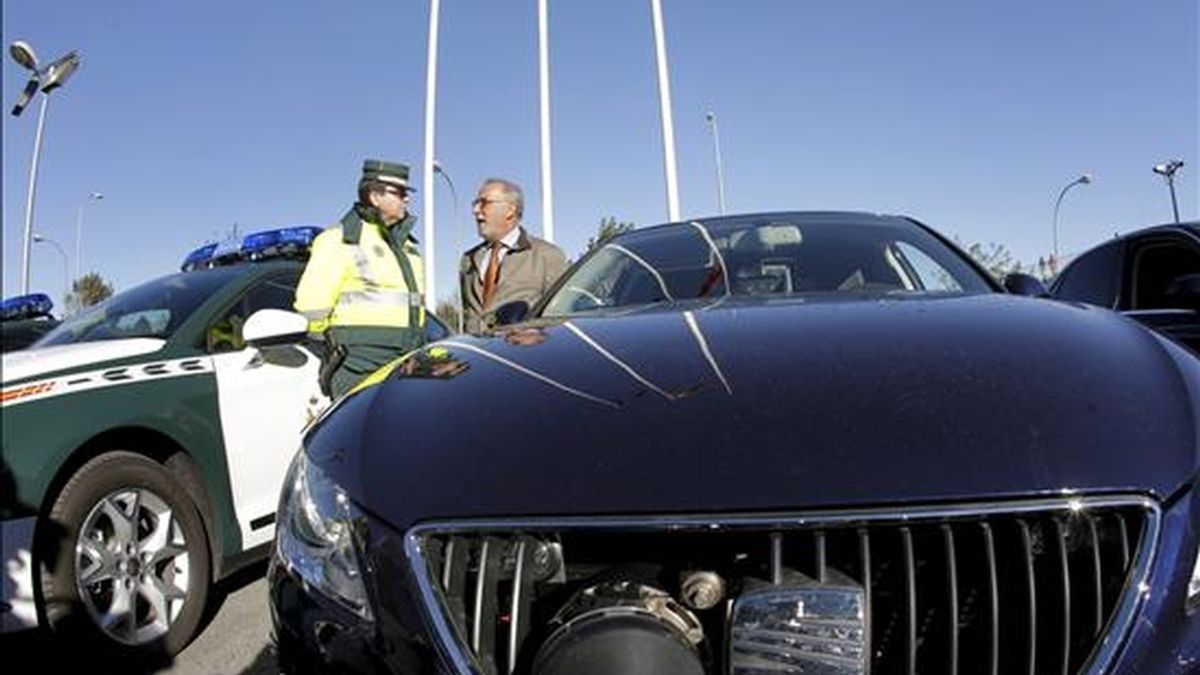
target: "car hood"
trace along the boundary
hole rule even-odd
[[[1167,496],[1194,473],[1197,461],[1197,403],[1174,353],[1150,332],[1111,312],[1039,300],[993,295],[936,299],[722,305],[519,327],[499,337],[450,339],[425,350],[376,385],[344,401],[308,438],[309,454],[364,507],[403,529],[421,520],[476,517],[766,511],[1127,490]]]
[[[157,352],[166,344],[164,340],[153,338],[131,338],[127,339],[88,342],[28,349],[4,354],[0,371],[3,383],[6,384],[47,374],[103,362]]]

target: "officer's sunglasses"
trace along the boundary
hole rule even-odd
[[[402,199],[406,198],[408,195],[408,191],[403,189],[391,187],[385,187],[381,190],[388,194],[390,194]]]

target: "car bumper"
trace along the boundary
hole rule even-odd
[[[272,621],[274,625],[281,670],[292,675],[307,675],[311,673],[423,673],[450,674],[433,652],[423,625],[418,617],[419,608],[411,602],[400,603],[400,616],[385,609],[376,612],[376,622],[368,622],[316,591],[289,570],[284,562],[274,553],[268,571],[268,588]],[[386,575],[389,586],[385,593],[407,593],[407,579],[403,576]],[[397,607],[395,603],[388,601],[374,606]]]
[[[272,613],[280,648],[280,660],[285,672],[439,673],[451,674],[450,661],[438,657],[444,647],[434,643],[415,595],[403,548],[397,545],[400,538],[375,524],[367,576],[377,623],[368,623],[302,584],[277,557],[272,561],[269,578]],[[1200,673],[1200,607],[1189,611],[1185,607],[1187,586],[1200,542],[1200,488],[1172,499],[1164,508],[1157,555],[1143,589],[1141,605],[1127,634],[1110,636],[1121,643],[1103,675],[1134,675],[1145,673],[1184,675]]]

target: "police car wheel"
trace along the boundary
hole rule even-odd
[[[135,453],[117,451],[98,456],[75,473],[57,496],[37,548],[45,619],[56,633],[91,639],[109,654],[147,657],[172,656],[189,643],[201,622],[210,583],[209,549],[201,515],[180,484],[157,462]]]

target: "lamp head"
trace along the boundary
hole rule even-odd
[[[1079,183],[1084,184],[1090,184],[1094,179],[1092,173],[1083,173],[1078,180]]]
[[[1170,177],[1180,168],[1184,165],[1184,162],[1178,159],[1173,159],[1164,163],[1158,164],[1153,167],[1154,173],[1165,176]]]
[[[28,70],[37,71],[37,58],[31,46],[26,42],[18,40],[12,43],[9,48],[10,54],[14,61]]]
[[[66,82],[80,65],[81,60],[76,52],[72,51],[50,64],[46,69],[41,91],[47,93],[64,86]]]

